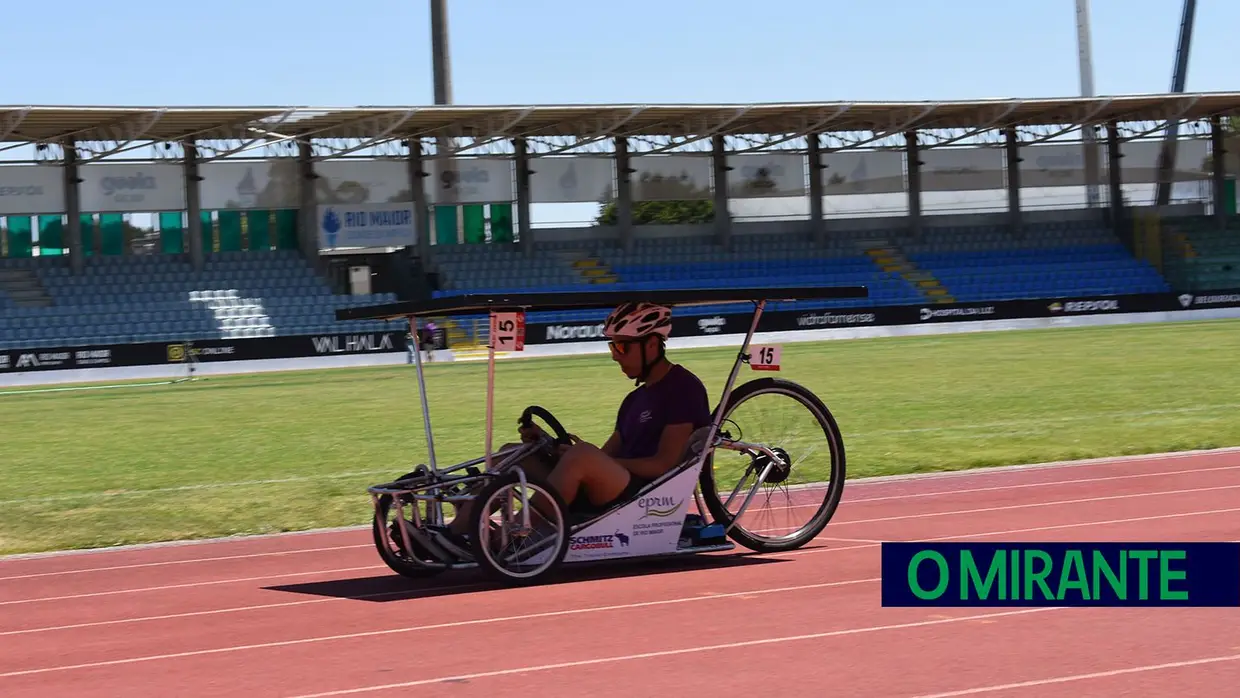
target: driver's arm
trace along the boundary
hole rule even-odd
[[[662,475],[679,463],[695,428],[692,423],[669,424],[663,429],[657,453],[653,457],[634,459],[617,459],[617,461],[635,475],[648,479],[653,479]],[[612,444],[610,439],[608,445]]]
[[[617,429],[600,448],[605,454],[614,459],[617,452],[618,452],[621,444],[621,437],[619,432]]]

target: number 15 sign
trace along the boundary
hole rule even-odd
[[[525,321],[524,313],[518,312],[497,312],[490,315],[490,331],[491,345],[494,349],[502,351],[522,351],[524,347]]]
[[[778,345],[768,345],[764,346],[753,346],[750,350],[750,363],[752,370],[759,371],[779,371],[782,351],[782,347]]]

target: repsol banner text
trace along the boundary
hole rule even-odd
[[[1139,606],[1240,607],[1240,543],[1097,542],[955,543],[883,542],[881,556],[883,607],[994,607],[1085,606],[1108,607]]]

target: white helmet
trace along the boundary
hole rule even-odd
[[[671,310],[667,307],[645,302],[626,303],[618,307],[610,314],[605,322],[603,332],[610,340],[619,337],[638,339],[651,335],[658,335],[666,339],[670,335],[672,327]]]

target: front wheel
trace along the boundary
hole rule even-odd
[[[474,558],[490,577],[508,584],[527,585],[538,583],[554,572],[568,552],[570,528],[567,507],[559,494],[540,477],[525,472],[524,493],[518,473],[513,471],[496,477],[482,489],[474,501],[476,506],[472,513],[471,532]],[[525,503],[528,502],[528,526],[526,526]]]
[[[764,378],[748,382],[733,391],[723,409],[719,444],[704,465],[699,481],[706,507],[717,522],[728,528],[728,536],[744,547],[761,553],[785,551],[800,548],[822,532],[840,503],[846,475],[845,451],[840,430],[828,408],[814,393],[799,384],[782,379]],[[787,501],[782,508],[770,507],[771,500],[782,493]],[[770,454],[745,446],[764,446]],[[759,484],[762,472],[767,470],[767,477]]]

